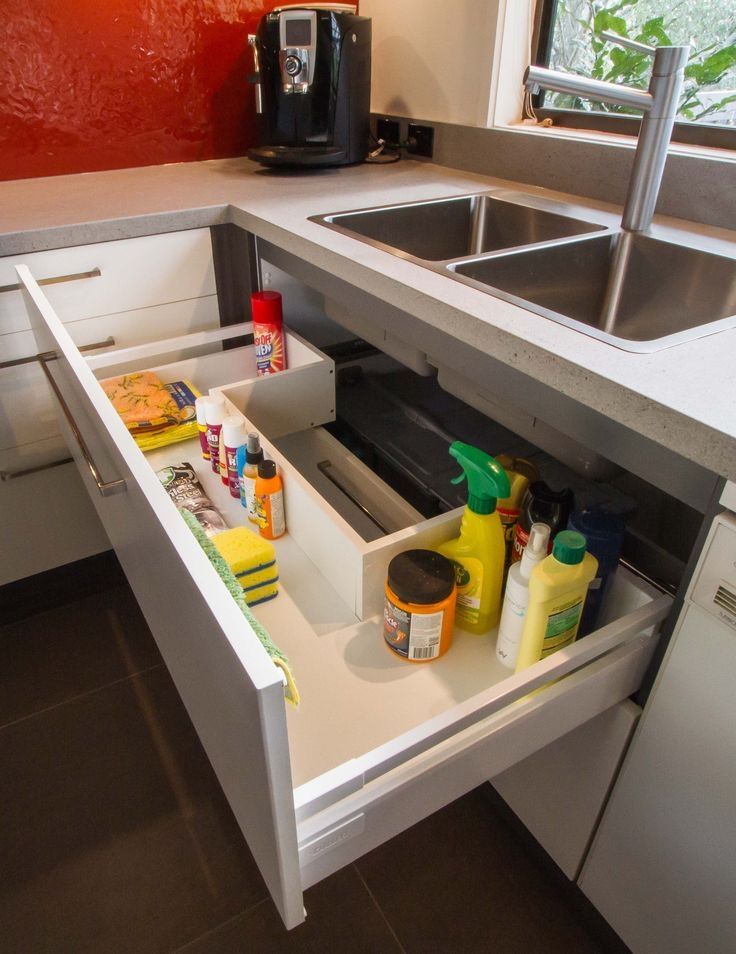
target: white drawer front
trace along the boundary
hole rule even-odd
[[[380,615],[374,615],[379,578],[391,553],[432,537],[439,527],[428,520],[367,544],[277,449],[292,521],[296,504],[311,517],[276,543],[281,585],[278,598],[256,608],[258,617],[291,662],[302,697],[300,708],[284,713],[283,701],[269,695],[254,710],[254,668],[270,665],[258,646],[245,645],[233,617],[234,604],[193,548],[172,505],[156,481],[154,469],[189,458],[209,495],[231,526],[245,522],[243,510],[198,455],[197,442],[163,448],[144,457],[135,446],[39,290],[30,286],[40,345],[52,345],[65,356],[54,371],[105,478],[124,477],[127,491],[102,499],[91,486],[104,523],[245,834],[288,926],[298,923],[301,889],[390,835],[626,697],[637,687],[655,641],[651,633],[672,602],[625,573],[616,577],[611,622],[596,633],[519,674],[510,675],[496,661],[492,638],[457,633],[452,650],[431,665],[412,665],[396,658],[383,645]],[[271,406],[279,437],[291,394],[305,395],[295,384],[308,368],[224,388],[245,412],[255,408],[263,429]],[[342,555],[361,574],[361,583],[345,593],[332,577]],[[300,533],[328,540],[338,550],[329,564],[320,562],[319,547],[304,552]],[[300,410],[303,428],[319,421],[320,403]],[[373,591],[364,601],[365,618],[357,619],[355,598],[364,587]],[[221,373],[238,357],[235,351],[222,354]],[[444,534],[456,515],[435,518]],[[217,374],[216,356],[211,357],[208,374]],[[274,446],[263,434],[267,453]]]
[[[74,463],[68,464],[33,473],[20,479],[0,480],[0,512],[3,516],[3,531],[0,535],[0,586],[94,555],[110,548],[107,536],[95,512]],[[64,448],[57,452],[58,456],[69,456]]]
[[[97,272],[101,274],[43,286],[46,296],[64,322],[147,307],[153,305],[212,295],[216,293],[209,229],[192,230],[12,256],[0,259],[0,286],[17,284],[15,265],[26,264],[36,280]],[[0,292],[0,335],[30,328],[20,291]]]
[[[38,286],[23,267],[18,271],[27,283],[26,301],[39,352],[54,351],[59,356],[48,364],[62,410],[62,428],[97,511],[148,622],[163,657],[263,875],[287,925],[294,926],[303,919],[289,759],[281,676],[193,537]]]
[[[179,334],[186,334],[219,326],[219,315],[216,295],[82,320],[67,324],[67,329],[74,343],[87,351],[90,345],[113,341],[116,347],[125,347]],[[36,362],[0,369],[0,451],[48,440],[59,433],[55,408],[51,401],[44,376]],[[29,330],[0,336],[0,361],[13,361],[35,355],[36,347],[33,333]],[[102,348],[89,353],[99,354]]]

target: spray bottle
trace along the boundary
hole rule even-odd
[[[452,481],[456,484],[467,478],[468,485],[468,502],[463,515],[459,537],[440,545],[437,550],[454,562],[456,571],[457,595],[456,624],[461,628],[475,634],[481,634],[496,626],[499,619],[506,548],[503,528],[496,506],[497,498],[508,498],[510,491],[509,480],[503,468],[495,459],[479,449],[460,442],[450,444],[449,452],[458,461],[464,472]]]
[[[513,564],[508,573],[499,627],[496,651],[497,659],[510,670],[515,668],[523,633],[526,614],[529,602],[529,580],[534,567],[547,557],[547,550],[550,533],[549,525],[538,522],[531,525],[527,543],[521,561]]]

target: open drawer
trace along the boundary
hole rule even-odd
[[[47,374],[63,410],[65,435],[101,518],[216,773],[287,927],[303,921],[302,890],[376,845],[633,693],[638,686],[656,642],[655,631],[672,602],[624,570],[618,572],[609,603],[610,621],[591,636],[514,676],[496,662],[492,633],[480,638],[457,632],[451,652],[427,666],[404,663],[384,648],[381,629],[382,584],[389,558],[402,549],[435,544],[456,534],[460,512],[420,521],[412,509],[315,426],[331,418],[335,405],[303,382],[314,365],[332,385],[331,364],[305,345],[311,359],[277,376],[257,381],[233,373],[234,349],[196,358],[190,374],[201,387],[221,387],[229,401],[262,431],[265,451],[282,466],[289,533],[276,543],[281,581],[279,597],[256,608],[257,616],[289,658],[303,699],[297,710],[284,705],[281,677],[163,490],[154,472],[167,464],[189,459],[228,524],[245,523],[243,510],[199,457],[198,441],[171,445],[143,455],[108,402],[94,374],[105,377],[123,362],[146,361],[149,368],[162,365],[151,353],[116,355],[84,360],[28,271],[20,268],[27,306]],[[358,515],[382,507],[384,530],[367,529]],[[339,478],[318,486],[325,459]]]

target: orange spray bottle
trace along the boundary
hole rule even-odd
[[[254,491],[256,502],[259,529],[261,536],[272,540],[282,536],[286,530],[283,497],[283,486],[274,461],[270,460],[262,460],[258,465],[258,475],[256,479]]]

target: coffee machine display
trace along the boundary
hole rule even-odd
[[[247,152],[250,158],[268,166],[334,166],[361,162],[368,154],[371,56],[371,20],[356,14],[355,5],[316,3],[307,5],[279,6],[262,18],[256,34],[249,37],[256,69],[250,79],[255,87],[259,145]]]

